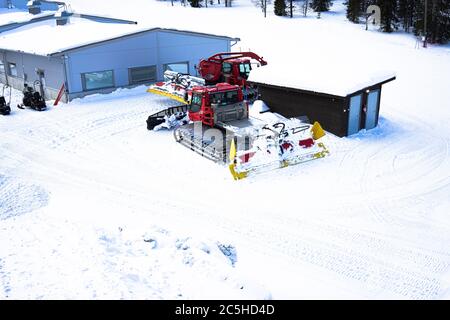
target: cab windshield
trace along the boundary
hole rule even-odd
[[[211,104],[216,104],[220,106],[228,105],[233,104],[239,102],[238,95],[238,91],[229,91],[225,92],[215,93],[210,94],[210,98]]]

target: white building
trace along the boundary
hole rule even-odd
[[[130,86],[162,80],[164,71],[168,69],[196,75],[196,66],[200,60],[219,52],[230,52],[231,48],[239,39],[225,36],[171,29],[158,28],[142,29],[138,25],[106,23],[80,18],[71,17],[67,25],[57,25],[54,19],[36,22],[11,30],[0,33],[0,82],[7,83],[20,91],[25,83],[32,85],[38,79],[45,85],[45,94],[47,99],[55,98],[61,86],[65,85],[65,101],[75,98],[98,92],[109,92],[118,87]]]

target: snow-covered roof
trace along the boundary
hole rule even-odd
[[[395,78],[395,72],[384,70],[375,66],[371,67],[355,65],[352,65],[352,61],[344,62],[340,65],[329,65],[325,64],[320,66],[306,63],[295,63],[288,65],[269,64],[265,66],[253,69],[250,74],[249,81],[264,84],[315,92],[343,97],[368,87]]]
[[[54,13],[55,12],[49,11],[44,11],[39,14],[34,15],[29,13],[29,12],[24,10],[12,9],[0,8],[0,26],[1,26],[13,23],[21,23],[30,21],[33,19],[49,16],[53,15]]]
[[[233,40],[240,40],[237,38],[203,33],[199,33],[181,30],[171,29],[165,29],[156,27],[150,28],[143,28],[133,24],[100,23],[87,19],[71,17],[69,24],[62,26],[57,26],[55,20],[50,20],[33,23],[16,29],[0,33],[0,49],[24,52],[39,55],[53,55],[77,48],[131,35],[156,30],[165,30]]]

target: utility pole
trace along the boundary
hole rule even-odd
[[[427,0],[425,0],[424,19],[424,30],[423,43],[423,47],[426,48],[427,46]]]

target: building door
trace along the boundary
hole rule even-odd
[[[348,125],[348,135],[351,135],[356,133],[360,130],[361,112],[361,108],[362,96],[360,93],[359,95],[351,97],[350,100],[349,114]]]
[[[367,99],[366,114],[365,123],[365,127],[367,130],[375,127],[377,123],[377,114],[379,99],[380,90],[378,89],[372,91],[368,93]]]
[[[39,79],[39,90],[43,98],[45,99],[45,86],[46,88],[45,79],[45,74],[44,70],[40,69],[36,69],[36,73]]]

